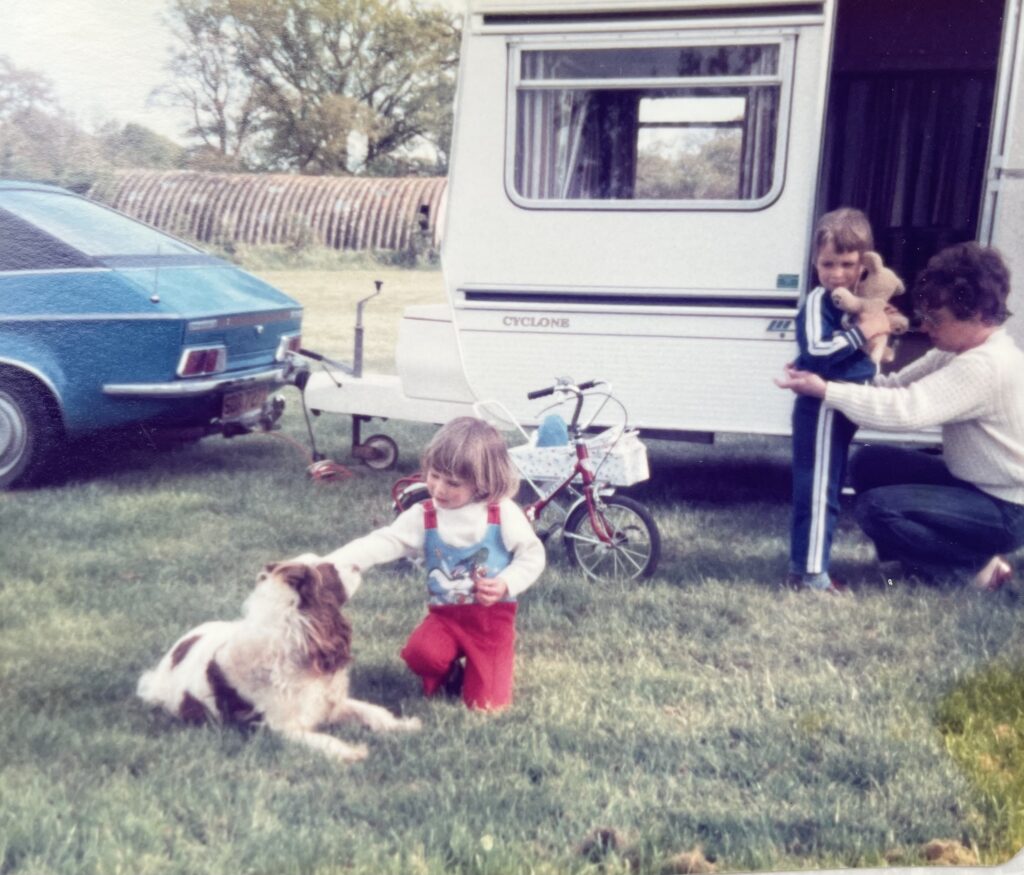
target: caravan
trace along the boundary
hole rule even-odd
[[[440,422],[480,399],[500,399],[523,422],[535,414],[525,395],[558,375],[609,380],[630,409],[631,422],[652,437],[707,437],[719,432],[788,435],[791,396],[771,384],[795,352],[794,319],[801,295],[810,287],[810,237],[816,215],[842,204],[863,208],[872,220],[878,250],[909,283],[934,251],[971,238],[1000,247],[1019,282],[1024,282],[1024,115],[1019,110],[1021,0],[509,0],[477,0],[466,17],[442,255],[448,304],[409,309],[400,323],[396,377],[365,375],[340,383],[313,374],[305,390],[309,407],[324,411]],[[923,351],[924,337],[904,337],[895,367]],[[1024,317],[1009,323],[1021,340]]]

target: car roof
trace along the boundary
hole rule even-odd
[[[13,189],[45,191],[66,194],[73,194],[75,193],[55,185],[30,181],[16,180],[0,179],[0,190],[15,190]]]

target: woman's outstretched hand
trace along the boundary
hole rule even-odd
[[[827,384],[823,378],[811,372],[797,369],[791,364],[786,364],[783,378],[776,378],[775,382],[780,388],[789,389],[798,394],[805,395],[821,399],[825,396]]]

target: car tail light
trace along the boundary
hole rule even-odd
[[[227,357],[227,349],[223,346],[188,348],[183,351],[177,371],[178,377],[193,377],[214,374],[222,372],[226,369]]]
[[[283,361],[287,353],[296,352],[301,348],[301,334],[297,333],[293,334],[286,334],[281,336],[275,358],[276,361]]]

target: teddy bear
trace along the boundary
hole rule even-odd
[[[831,292],[831,299],[838,308],[854,317],[871,312],[884,312],[888,318],[890,335],[901,335],[909,329],[908,318],[890,305],[890,298],[905,292],[905,287],[902,281],[892,270],[885,266],[880,255],[872,250],[863,253],[861,275],[853,291],[840,287]],[[888,333],[874,337],[867,342],[865,350],[876,365],[894,360],[894,353],[888,344]]]

